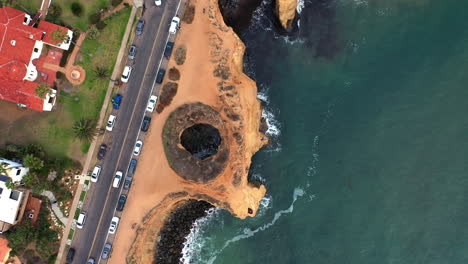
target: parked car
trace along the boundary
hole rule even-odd
[[[104,159],[107,149],[107,145],[105,144],[101,144],[98,151],[97,158],[100,160]]]
[[[153,112],[156,104],[157,100],[158,97],[156,95],[152,95],[149,100],[147,105],[146,110],[148,112]]]
[[[163,80],[165,73],[166,72],[165,69],[159,69],[158,74],[157,72],[156,82],[159,84],[161,84]]]
[[[100,175],[102,169],[100,165],[96,165],[93,170],[91,176],[91,182],[97,182]]]
[[[146,22],[142,19],[140,19],[137,24],[136,29],[136,35],[140,35],[142,34],[145,23]]]
[[[111,234],[115,234],[117,228],[120,220],[120,218],[116,216],[114,216],[111,221],[109,229],[109,233]]]
[[[128,55],[128,59],[133,60],[135,58],[136,52],[136,47],[135,45],[131,45],[129,49]]]
[[[155,5],[157,6],[161,6],[162,4],[162,0],[155,0]]]
[[[169,58],[171,54],[174,44],[174,42],[167,42],[166,45],[164,52],[164,57]]]
[[[120,195],[116,209],[116,210],[120,212],[124,210],[123,209],[125,205],[127,198],[127,196],[123,194],[121,195]]]
[[[113,184],[112,186],[115,188],[119,188],[120,184],[121,181],[123,176],[123,172],[121,171],[117,171],[114,177]]]
[[[110,255],[112,249],[112,245],[110,243],[106,243],[104,246],[103,251],[101,257],[103,259],[108,259]]]
[[[87,260],[87,264],[95,264],[95,259],[94,258],[90,258]]]
[[[140,140],[138,140],[135,145],[133,155],[138,156],[140,154],[143,144],[144,143]]]
[[[137,160],[136,159],[132,159],[130,162],[128,169],[128,173],[133,174],[134,174],[134,173],[136,169],[137,164]]]
[[[127,83],[129,79],[130,75],[132,71],[132,67],[127,65],[124,69],[121,77],[121,81],[124,83]]]
[[[145,116],[142,123],[141,127],[141,131],[143,132],[147,132],[149,128],[151,120],[151,117]]]
[[[108,131],[112,131],[115,124],[116,116],[111,114],[109,117],[106,127],[107,132]]]
[[[75,256],[76,250],[74,248],[70,248],[68,251],[66,258],[66,262],[64,263],[72,263],[72,262],[74,258],[74,254]]]
[[[180,17],[179,19],[176,15],[172,20],[169,28],[169,33],[172,34],[176,34],[178,29],[180,25]]]
[[[123,97],[121,94],[116,94],[112,100],[112,104],[114,109],[119,109],[120,107],[121,102]]]
[[[123,188],[126,190],[128,190],[130,188],[132,181],[133,177],[132,179],[132,176],[127,175],[125,178],[124,184]]]
[[[86,212],[82,211],[79,215],[76,225],[76,226],[78,229],[82,229],[84,226],[86,220],[86,216],[87,216]]]

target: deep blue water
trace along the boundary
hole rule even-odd
[[[261,98],[266,100],[265,115],[269,117],[272,145],[263,149],[255,155],[251,171],[252,178],[259,179],[266,185],[268,192],[257,217],[242,221],[221,210],[216,210],[198,223],[191,236],[190,263],[272,263],[429,264],[468,263],[468,115],[468,1],[454,0],[338,0],[307,0],[300,15],[299,28],[288,38],[277,33],[268,14],[269,0],[265,0],[254,16],[251,27],[241,35],[247,46],[246,70],[257,81]]]

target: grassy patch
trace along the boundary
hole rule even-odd
[[[86,196],[86,191],[82,191],[80,195],[80,201],[83,202]]]
[[[81,147],[81,150],[83,154],[84,154],[88,153],[90,146],[91,143],[89,142],[84,142]]]
[[[62,10],[62,13],[60,17],[62,21],[70,25],[83,31],[87,29],[90,24],[89,20],[89,16],[102,10],[107,10],[110,6],[110,0],[54,0],[54,4],[60,6]],[[82,13],[78,16],[72,13],[72,3],[78,3],[82,8]]]
[[[23,9],[26,8],[29,12],[34,13],[38,11],[41,5],[41,2],[43,1],[37,0],[14,0],[16,1],[11,1],[11,4],[7,4],[10,6],[14,8],[23,11],[27,11]]]
[[[69,240],[72,240],[74,235],[75,230],[74,229],[70,229],[68,237]]]
[[[85,39],[83,47],[91,56],[82,52],[81,61],[76,63],[83,67],[86,71],[86,79],[84,83],[75,88],[77,92],[70,94],[60,90],[56,105],[53,111],[44,113],[34,112],[14,122],[12,132],[0,132],[0,137],[8,138],[10,142],[26,145],[30,143],[37,143],[44,147],[45,152],[54,157],[70,157],[74,159],[79,159],[89,150],[89,144],[84,143],[74,138],[72,128],[73,124],[82,117],[85,118],[97,119],[104,100],[109,81],[95,79],[93,70],[97,64],[107,68],[112,72],[129,17],[131,12],[131,8],[126,8],[106,20],[107,25],[103,30],[98,38],[94,40]],[[85,4],[86,1],[81,1],[86,11],[88,7]],[[63,0],[58,0],[53,3],[61,3],[66,2]],[[73,98],[79,98],[78,102]]]
[[[81,212],[81,209],[79,208],[77,208],[74,215],[74,219],[77,220],[78,220],[78,218]]]
[[[87,185],[89,185],[90,180],[89,182],[89,180],[85,180],[84,184]]]

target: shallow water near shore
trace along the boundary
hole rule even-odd
[[[272,145],[264,148],[254,156],[250,177],[264,182],[268,191],[256,218],[240,221],[221,209],[211,210],[207,217],[198,220],[184,249],[185,263],[354,263],[358,264],[369,263],[468,263],[468,231],[465,227],[468,216],[468,120],[468,35],[467,18],[468,2],[456,0],[396,0],[390,1],[342,0],[334,1],[305,0],[300,17],[299,28],[287,38],[276,32],[269,9],[271,0],[264,0],[252,18],[253,24],[240,35],[247,46],[246,71],[257,81],[260,99],[265,101],[264,116],[268,118]]]

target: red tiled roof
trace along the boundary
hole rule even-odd
[[[23,104],[27,107],[39,111],[43,111],[44,101],[36,95],[35,90],[39,83],[23,80],[27,72],[27,67],[31,59],[36,40],[42,40],[46,43],[53,44],[57,44],[52,39],[51,33],[61,27],[65,35],[68,29],[42,20],[37,28],[23,24],[25,17],[25,13],[21,11],[8,7],[1,7],[0,13],[0,99],[7,100],[19,104]],[[46,58],[40,57],[32,62],[38,71],[38,77],[36,81],[47,83],[52,86],[54,84],[56,76],[56,71],[44,67],[45,63],[58,65],[61,57],[61,51],[49,52]]]
[[[61,43],[64,41],[54,39],[52,36],[52,33],[58,30],[61,30],[61,34],[67,34],[67,33],[69,29],[68,28],[57,25],[43,20],[39,23],[38,28],[45,32],[46,32],[46,34],[42,40],[47,43],[54,45],[58,45],[56,44]]]
[[[42,202],[42,200],[38,198],[34,197],[30,194],[25,208],[24,217],[23,219],[28,219],[31,225],[35,225],[38,219],[38,217],[40,210]]]
[[[6,261],[8,255],[11,250],[12,249],[8,247],[8,240],[2,237],[0,237],[0,263],[3,263],[3,261]]]

